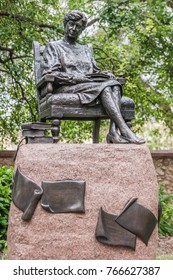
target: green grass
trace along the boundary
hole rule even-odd
[[[164,256],[160,256],[156,257],[156,260],[173,260],[173,256],[165,255]]]
[[[6,254],[2,254],[1,256],[0,254],[0,260],[7,260],[7,255]]]

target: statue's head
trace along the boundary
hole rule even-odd
[[[73,11],[69,11],[66,15],[65,13],[64,20],[64,27],[66,26],[67,22],[72,21],[81,21],[82,23],[82,30],[84,30],[86,28],[87,24],[87,18],[85,14],[84,13],[77,10],[71,10]]]

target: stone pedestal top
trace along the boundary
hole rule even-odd
[[[42,181],[59,180],[81,180],[86,181],[85,206],[85,214],[68,213],[62,214],[52,214],[47,212],[38,204],[32,219],[28,222],[21,220],[22,212],[12,204],[9,217],[8,240],[8,255],[9,259],[154,259],[157,245],[157,226],[151,237],[147,247],[138,237],[135,251],[127,248],[110,246],[102,244],[95,239],[95,231],[100,206],[109,213],[117,215],[121,212],[127,201],[131,198],[138,198],[138,203],[149,209],[157,218],[158,196],[158,188],[156,175],[150,152],[145,145],[129,145],[93,144],[28,144],[20,147],[15,164],[15,168],[20,167],[22,173],[31,179],[40,186]]]

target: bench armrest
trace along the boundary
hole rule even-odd
[[[38,95],[39,95],[39,99],[42,99],[43,98],[48,94],[53,92],[53,84],[55,80],[55,76],[48,74],[44,76],[36,83],[38,84],[36,84]]]
[[[125,78],[121,76],[120,76],[116,78],[118,79],[117,80],[122,86],[125,85],[126,81],[126,78]]]
[[[53,83],[55,80],[55,76],[51,75],[52,74],[48,74],[44,76],[43,76],[38,82],[36,86],[37,86],[37,89],[39,89],[43,87],[44,86],[46,85],[44,84],[50,83],[48,82]]]

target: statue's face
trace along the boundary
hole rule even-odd
[[[82,20],[75,21],[71,20],[70,20],[66,23],[65,27],[65,31],[64,29],[66,35],[69,37],[76,39],[77,39],[77,37],[81,34],[83,29],[83,25]]]

